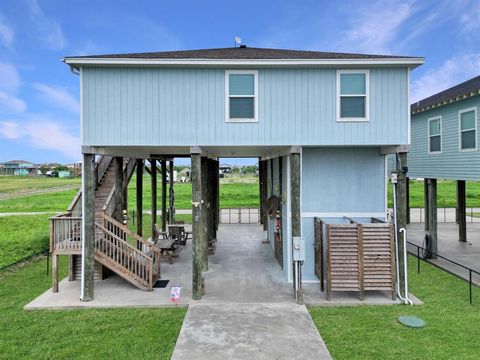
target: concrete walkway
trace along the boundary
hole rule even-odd
[[[186,360],[194,359],[198,360],[253,359],[332,359],[305,306],[301,306],[289,303],[261,304],[252,304],[190,305],[172,356],[172,360]]]

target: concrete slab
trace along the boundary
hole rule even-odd
[[[305,306],[275,303],[249,304],[242,304],[218,304],[214,305],[196,304],[190,305],[172,356],[172,360],[182,360],[249,359],[332,359]]]
[[[458,225],[454,223],[438,223],[438,253],[443,256],[449,259],[459,263],[480,273],[480,224],[476,223],[467,223],[467,242],[458,242]],[[408,230],[408,240],[415,244],[423,247],[423,242],[425,235],[424,224],[409,224],[407,228]],[[470,277],[468,271],[457,265],[448,262],[439,258],[435,260],[428,260],[432,263],[467,280]],[[480,276],[474,273],[472,279],[475,284],[480,285]],[[416,248],[410,245],[409,250],[416,255]]]
[[[277,263],[270,245],[262,243],[265,235],[259,225],[222,225],[218,231],[217,253],[209,257],[209,271],[205,273],[206,283],[206,294],[202,300],[194,302],[201,304],[264,303],[294,303],[292,284],[288,282],[281,268]],[[163,262],[161,267],[162,279],[170,280],[166,288],[156,288],[151,292],[141,291],[115,275],[105,280],[95,282],[95,299],[90,302],[79,301],[80,291],[80,282],[63,280],[59,285],[59,293],[53,293],[50,289],[24,307],[28,309],[98,307],[121,307],[172,306],[170,299],[170,286],[175,285],[182,285],[182,292],[179,304],[184,306],[191,303],[191,268],[192,264],[191,251],[190,241],[173,263]],[[357,293],[333,293],[331,301],[326,301],[325,294],[320,292],[319,284],[304,284],[306,303],[316,305],[340,305],[373,304],[384,305],[395,304],[388,293],[374,292],[367,292],[364,301],[359,301]]]

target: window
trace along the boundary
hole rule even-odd
[[[258,71],[236,70],[230,70],[225,72],[226,86],[226,122],[257,122],[258,104],[257,93]]]
[[[476,128],[477,112],[476,108],[470,108],[459,112],[459,140],[460,150],[477,150],[476,139]]]
[[[441,142],[441,124],[442,118],[440,117],[434,117],[436,118],[431,118],[428,120],[429,132],[428,131],[429,137],[429,152],[432,153],[440,153],[441,151],[442,146]]]
[[[369,88],[369,70],[337,70],[337,121],[369,121],[369,102],[368,98]]]

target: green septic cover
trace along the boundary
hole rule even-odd
[[[409,327],[418,328],[423,328],[425,325],[425,321],[420,318],[416,316],[399,316],[398,319],[399,322],[404,325]]]

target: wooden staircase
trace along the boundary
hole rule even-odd
[[[155,282],[160,276],[160,250],[130,230],[112,217],[115,205],[113,200],[115,196],[115,174],[113,157],[102,156],[96,166],[97,178],[97,186],[95,192],[95,250],[96,272],[103,274],[101,267],[104,266],[142,290],[152,290]],[[69,206],[68,212],[51,218],[51,237],[50,246],[52,255],[71,255],[70,266],[70,279],[75,279],[78,275],[78,265],[81,261],[81,190]],[[135,169],[135,159],[126,159],[124,163],[124,183],[126,187]],[[58,287],[58,280],[54,275],[54,292]]]

